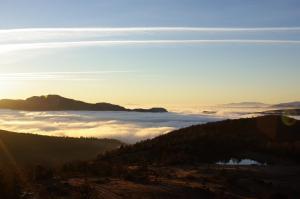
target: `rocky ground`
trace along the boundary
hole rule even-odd
[[[192,167],[150,167],[144,168],[132,167],[127,169],[132,170],[132,174],[121,178],[97,178],[93,177],[76,175],[77,174],[55,178],[41,182],[37,187],[43,187],[44,190],[39,190],[39,197],[48,198],[94,198],[117,199],[125,198],[130,199],[141,198],[150,199],[165,198],[163,199],[180,198],[238,198],[300,198],[300,167],[296,166],[240,166],[218,165],[204,165]]]

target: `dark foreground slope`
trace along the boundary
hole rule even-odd
[[[105,151],[115,149],[119,147],[122,143],[116,140],[106,139],[80,138],[57,137],[36,135],[30,134],[14,133],[0,130],[0,166],[4,166],[8,164],[16,164],[19,166],[36,165],[40,164],[50,166],[62,164],[73,160],[87,160],[96,156],[96,155]]]
[[[273,199],[278,198],[300,198],[300,193],[299,140],[299,121],[284,117],[276,116],[266,116],[255,118],[225,121],[193,126],[175,131],[165,135],[130,146],[125,146],[89,161],[75,161],[64,165],[61,169],[53,170],[46,168],[39,168],[24,181],[22,176],[4,183],[9,184],[8,188],[2,190],[2,198],[25,198],[51,199],[57,198],[71,199],[76,198],[134,199],[138,198],[149,199],[167,199],[232,198],[240,199],[259,198]],[[249,158],[267,162],[267,165],[259,166],[248,165],[244,166],[218,165],[216,161],[229,159],[231,158]]]
[[[124,111],[147,112],[167,112],[167,110],[163,108],[138,109],[128,109],[118,105],[107,103],[99,103],[93,104],[80,101],[62,97],[58,95],[48,95],[46,96],[36,96],[28,98],[25,100],[18,100],[4,99],[0,100],[0,109],[24,110],[29,111],[62,111],[71,110],[76,111],[80,110],[85,111]]]
[[[214,163],[212,162],[225,161],[234,158],[249,158],[271,163],[283,159],[295,161],[300,161],[300,121],[285,117],[273,115],[254,118],[221,121],[202,125],[198,125],[174,131],[165,135],[160,136],[151,140],[144,141],[131,146],[127,146],[113,152],[109,153],[105,156],[100,156],[99,160],[106,160],[127,163],[141,163],[165,165],[172,164]]]
[[[66,193],[65,198],[83,197],[90,196],[97,198],[124,198],[128,199],[141,198],[152,199],[157,198],[168,199],[231,198],[243,199],[254,198],[264,198],[268,199],[283,198],[300,198],[300,178],[299,155],[300,125],[299,121],[279,116],[264,116],[257,118],[230,120],[194,126],[178,130],[165,135],[130,146],[126,146],[105,155],[101,155],[94,161],[66,164],[63,169]],[[238,166],[214,164],[218,161],[231,159],[229,158],[248,158],[268,163],[267,165],[257,166],[250,165]]]

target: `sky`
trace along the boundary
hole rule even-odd
[[[268,103],[276,103],[300,100],[300,64],[300,0],[229,0],[225,1],[209,0],[111,0],[107,1],[101,0],[0,0],[0,98],[25,98],[35,95],[57,94],[90,102],[109,102],[129,106],[190,106],[219,104],[246,101],[258,101]]]

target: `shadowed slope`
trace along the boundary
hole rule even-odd
[[[299,161],[300,153],[300,121],[285,117],[277,116],[261,116],[263,117],[233,120],[229,120],[201,125],[197,125],[175,131],[158,137],[151,140],[144,141],[131,146],[127,146],[113,152],[109,153],[105,156],[99,156],[99,160],[105,160],[128,163],[144,163],[167,164],[176,164],[180,163],[185,164],[205,162],[214,162],[222,160],[227,160],[231,158],[250,158],[264,161],[268,161],[274,158],[285,158]]]
[[[55,137],[49,136],[44,136],[29,134],[6,132],[8,131],[0,131],[0,140],[1,144],[0,157],[0,165],[10,163],[8,159],[13,159],[17,164],[24,165],[34,165],[38,164],[49,165],[57,165],[62,164],[68,161],[77,160],[87,160],[96,156],[96,155],[105,151],[115,149],[119,147],[122,143],[116,140],[108,139],[82,138]]]

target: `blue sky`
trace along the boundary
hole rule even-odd
[[[299,81],[300,67],[300,2],[296,0],[261,0],[243,1],[239,0],[215,1],[187,0],[183,1],[167,0],[117,0],[104,1],[54,0],[49,1],[37,0],[0,0],[0,60],[1,98],[23,98],[33,95],[55,93],[88,101],[106,101],[123,104],[159,105],[163,104],[192,105],[215,104],[243,101],[259,101],[271,103],[300,100]]]
[[[26,27],[46,27],[53,26],[57,27],[98,26],[107,26],[111,27],[128,26],[207,26],[211,27],[218,26],[256,26],[299,26],[300,8],[300,2],[297,0],[230,0],[223,1],[215,0],[152,0],[111,0],[107,1],[99,0],[91,0],[87,1],[81,0],[53,0],[49,1],[43,0],[1,0],[0,16],[1,18],[1,28]]]

